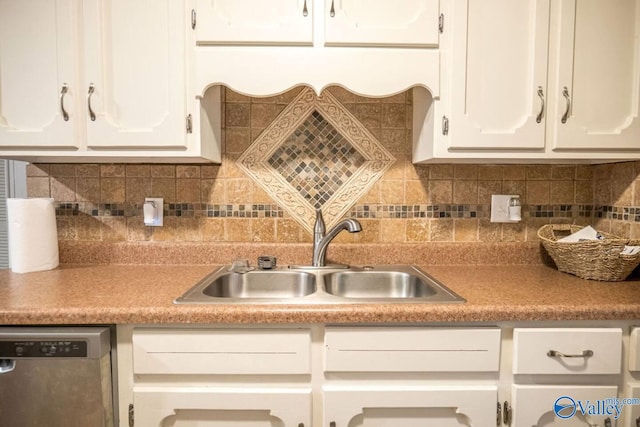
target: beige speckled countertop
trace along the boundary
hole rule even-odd
[[[474,322],[558,320],[640,320],[640,279],[612,283],[583,280],[542,265],[500,266],[422,266],[425,270],[468,301],[462,304],[405,304],[273,305],[175,305],[172,301],[217,266],[123,265],[64,265],[52,271],[23,274],[17,274],[6,270],[0,271],[0,323],[5,324],[98,324],[191,323],[279,323]]]

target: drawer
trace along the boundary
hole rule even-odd
[[[177,329],[173,330],[149,329],[136,329],[133,333],[133,369],[135,374],[309,374],[311,370],[310,365],[310,329],[246,330]]]
[[[327,327],[325,335],[325,372],[494,372],[499,370],[500,338],[500,328],[430,328],[408,327],[404,328],[390,327]]]
[[[640,371],[640,327],[634,327],[631,331],[630,335],[629,350],[629,371]]]
[[[617,328],[515,328],[513,340],[514,349],[513,374],[617,374],[621,372],[622,330]]]

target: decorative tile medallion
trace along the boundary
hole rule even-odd
[[[238,160],[238,165],[283,208],[307,230],[312,233],[316,209],[321,209],[327,227],[331,227],[341,219],[396,160],[359,121],[327,91],[318,97],[312,89],[308,88],[303,90],[271,124],[267,127]]]

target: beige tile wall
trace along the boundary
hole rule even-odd
[[[406,93],[383,99],[363,98],[339,88],[332,88],[332,92],[384,145],[398,160],[358,203],[356,207],[408,206],[437,207],[438,211],[430,218],[360,218],[364,232],[351,235],[343,232],[337,240],[345,243],[374,242],[466,241],[473,242],[527,241],[536,239],[535,233],[538,227],[549,222],[593,223],[605,231],[640,239],[640,222],[635,221],[635,207],[640,207],[640,162],[600,165],[512,165],[464,164],[412,165],[411,160],[411,95]],[[111,241],[159,241],[259,242],[276,243],[311,242],[311,237],[285,211],[276,216],[238,217],[207,217],[207,205],[242,205],[251,210],[253,205],[273,205],[274,201],[236,166],[238,157],[299,91],[295,90],[270,98],[251,98],[226,90],[223,124],[223,161],[221,165],[37,164],[28,167],[28,192],[31,197],[52,197],[64,205],[58,215],[58,231],[60,240]],[[521,194],[524,218],[519,224],[494,224],[489,221],[490,194]],[[172,210],[165,218],[165,227],[146,227],[142,224],[141,205],[145,196],[163,197],[166,204],[179,204],[180,217]],[[583,206],[608,206],[631,209],[629,216],[598,218],[597,209],[583,217]],[[475,213],[475,217],[446,217],[446,211],[460,208]],[[558,205],[569,207],[569,217],[560,215]],[[554,212],[552,217],[535,215],[537,211]]]

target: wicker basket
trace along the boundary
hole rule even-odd
[[[640,241],[624,239],[604,232],[599,233],[606,239],[595,241],[565,242],[558,242],[557,239],[578,231],[584,227],[565,224],[550,224],[541,227],[538,231],[539,238],[560,271],[572,274],[584,279],[608,281],[623,281],[640,263],[640,253],[635,255],[620,255],[625,245],[640,246]],[[557,237],[555,232],[564,231],[563,235]]]

